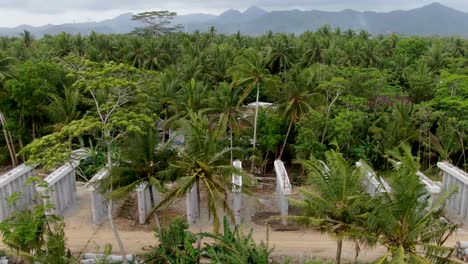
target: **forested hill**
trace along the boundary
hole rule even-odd
[[[218,16],[206,14],[194,14],[179,16],[173,22],[183,24],[185,31],[190,32],[197,30],[207,31],[211,26],[215,26],[218,32],[230,34],[239,31],[244,34],[253,35],[260,35],[269,30],[276,32],[294,33],[298,34],[308,30],[314,30],[327,24],[343,29],[366,30],[373,34],[384,34],[397,33],[405,35],[418,35],[422,36],[435,35],[459,35],[468,36],[468,14],[437,3],[433,3],[416,9],[404,11],[394,11],[386,13],[370,12],[360,12],[352,10],[344,10],[340,12],[310,11],[293,10],[268,12],[258,7],[252,7],[243,12],[236,10],[229,10]],[[0,35],[17,35],[25,29],[40,37],[46,34],[57,34],[61,32],[88,34],[92,31],[100,33],[129,33],[138,23],[131,20],[132,14],[128,13],[112,19],[96,22],[55,25],[50,25],[35,27],[24,25],[13,28],[0,28]]]

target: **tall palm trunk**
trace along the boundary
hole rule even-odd
[[[257,80],[256,85],[257,92],[256,95],[256,104],[255,111],[254,126],[253,145],[253,155],[255,155],[256,146],[257,140],[257,124],[258,120],[259,104],[259,84]],[[254,170],[255,164],[255,159],[252,159],[251,168],[251,172],[255,171]]]
[[[285,148],[290,132],[293,124],[293,120],[291,119],[287,132],[285,139],[283,143],[283,145],[280,152],[278,159],[281,160],[283,152]]]
[[[336,259],[336,263],[339,264],[341,263],[342,246],[343,241],[341,238],[337,240],[337,244]]]
[[[16,156],[15,155],[15,151],[11,136],[11,134],[5,129],[6,121],[2,113],[0,113],[0,125],[2,125],[2,128],[6,144],[8,149],[12,164],[12,166],[16,166],[17,162]]]
[[[233,163],[233,134],[232,119],[229,119],[229,123],[230,131],[229,130],[230,136],[230,165],[234,164]]]
[[[110,225],[115,238],[117,241],[122,258],[122,264],[126,264],[128,263],[124,246],[119,234],[117,230],[117,228],[113,220],[112,212],[113,210],[113,198],[110,198],[108,202],[108,216]],[[107,159],[109,174],[111,184],[110,185],[110,190],[108,191],[112,192],[113,190],[112,177],[112,173],[111,171],[112,167],[111,146],[111,142],[106,142],[107,148]],[[108,131],[107,134],[109,134]]]
[[[201,259],[201,249],[202,235],[201,237],[202,231],[201,210],[201,206],[200,205],[201,201],[200,188],[200,184],[198,176],[196,180],[197,199],[198,220],[199,230],[199,236],[197,244],[197,248],[198,254],[197,259],[197,263],[200,264]]]

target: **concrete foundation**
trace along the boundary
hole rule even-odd
[[[274,165],[276,176],[276,195],[277,203],[281,216],[287,216],[288,214],[289,205],[288,201],[288,197],[292,192],[292,187],[286,170],[284,164],[281,160],[275,160]],[[282,218],[282,224],[287,226],[287,219]]]
[[[234,173],[232,175],[232,208],[236,224],[240,224],[242,221],[241,215],[242,199],[242,176]],[[239,160],[235,160],[232,165],[236,168],[241,170],[242,168],[242,162]]]
[[[417,174],[421,181],[424,185],[427,192],[428,197],[429,207],[430,207],[437,202],[440,196],[442,190],[441,186],[430,179],[425,175],[421,172],[419,171],[415,174]]]
[[[452,214],[466,224],[468,224],[468,173],[447,162],[439,162],[437,165],[443,174],[442,189],[446,191],[452,190],[452,188],[457,188],[457,192],[451,198],[446,201],[445,208],[448,214]]]
[[[34,195],[36,192],[36,187],[33,183],[27,184],[26,183],[27,180],[34,175],[34,167],[23,164],[11,170],[5,174],[0,177],[0,222],[10,217],[12,212],[16,210],[20,210],[25,208],[33,204],[34,199]],[[11,204],[6,200],[15,194],[19,194],[18,199],[13,203]]]
[[[383,179],[378,177],[374,171],[370,170],[369,171],[365,171],[364,175],[361,181],[361,183],[363,186],[365,190],[369,195],[374,196],[380,193],[389,192],[391,192],[391,188],[389,184]],[[356,167],[358,168],[362,168],[362,163],[360,162],[356,162]]]
[[[138,207],[139,223],[143,225],[146,221],[147,216],[148,216],[151,211],[158,203],[159,198],[158,197],[158,193],[155,187],[153,186],[149,186],[147,182],[140,184],[136,189],[137,195]],[[151,187],[151,192],[150,190]]]
[[[186,207],[187,216],[187,220],[190,225],[196,224],[198,221],[200,213],[199,211],[198,200],[198,196],[197,187],[195,183],[187,193],[186,198],[187,209]]]
[[[91,196],[92,222],[94,224],[99,224],[108,219],[108,206],[106,201],[103,195],[96,188],[100,181],[108,176],[108,170],[105,168],[99,171],[90,181],[87,189],[91,192]]]
[[[75,202],[76,198],[76,180],[75,167],[79,164],[76,162],[71,164],[67,164],[60,167],[47,176],[44,180],[47,182],[48,186],[47,188],[41,187],[37,187],[37,190],[41,192],[44,196],[44,203],[46,204],[50,203],[55,206],[53,209],[49,210],[49,214],[63,215],[64,211]]]

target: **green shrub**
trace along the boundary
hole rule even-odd
[[[267,248],[265,244],[261,243],[260,246],[256,244],[252,237],[252,230],[245,236],[237,226],[232,231],[231,229],[226,216],[224,219],[224,233],[219,235],[208,234],[204,234],[205,237],[209,237],[215,240],[214,244],[206,245],[205,252],[207,256],[211,261],[211,263],[252,264],[269,264],[269,257],[272,250]]]
[[[184,220],[180,218],[176,218],[169,226],[163,228],[160,232],[156,231],[155,234],[159,241],[159,245],[146,248],[148,252],[140,256],[144,263],[150,264],[165,263],[169,264],[182,263],[187,264],[196,263],[199,256],[198,251],[193,246],[197,239],[196,235],[188,231],[188,223]]]

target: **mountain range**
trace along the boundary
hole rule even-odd
[[[308,30],[314,30],[328,24],[334,28],[339,27],[343,30],[349,29],[358,30],[366,30],[373,34],[388,34],[395,33],[403,35],[417,35],[422,36],[439,35],[443,36],[452,35],[468,36],[468,13],[463,12],[443,5],[439,3],[433,3],[422,7],[410,10],[399,10],[388,12],[375,12],[369,11],[361,12],[348,9],[337,12],[320,11],[316,10],[306,11],[299,10],[267,11],[255,6],[249,8],[243,12],[231,9],[217,16],[209,14],[194,14],[175,16],[173,23],[183,25],[186,32],[191,32],[198,30],[203,32],[214,26],[219,33],[232,34],[239,31],[243,34],[254,35],[260,35],[270,30],[276,32],[294,33],[299,34]],[[15,36],[27,29],[37,37],[49,34],[53,35],[62,32],[88,34],[92,31],[115,34],[129,33],[141,23],[131,20],[133,14],[127,13],[114,18],[98,22],[72,23],[57,25],[48,25],[36,27],[25,25],[12,28],[0,28],[0,35]]]

